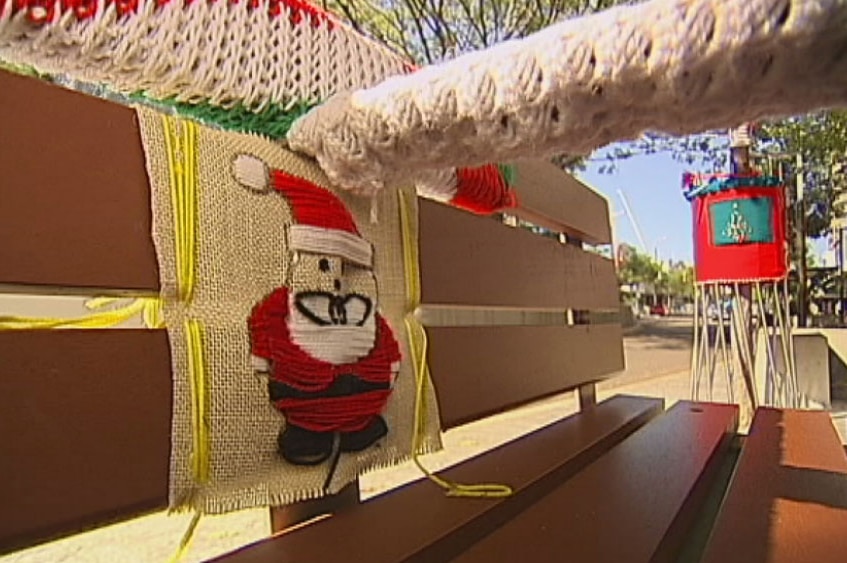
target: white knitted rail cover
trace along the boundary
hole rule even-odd
[[[374,85],[386,78],[412,69],[408,61],[383,46],[360,35],[331,15],[301,0],[210,1],[205,0],[0,0],[0,59],[34,66],[41,71],[62,74],[93,83],[103,83],[121,92],[144,92],[155,99],[172,99],[183,102],[205,102],[226,108],[240,105],[255,111],[271,106],[292,107],[297,104],[317,104],[336,93]]]
[[[52,73],[88,83],[105,84],[108,89],[223,129],[256,133],[276,139],[284,138],[293,120],[335,94],[375,85],[388,77],[414,71],[414,65],[381,44],[360,35],[333,16],[302,0],[0,0],[0,60],[34,67],[41,72]],[[421,195],[486,214],[515,204],[496,166],[460,172],[451,168],[405,176],[403,182],[414,184]],[[372,194],[369,184],[346,183],[346,188]]]
[[[556,24],[524,39],[511,41],[403,76],[390,78],[377,86],[339,95],[295,122],[288,136],[292,148],[315,156],[331,179],[341,185],[369,186],[373,189],[395,184],[411,172],[563,153],[582,154],[614,141],[634,138],[646,131],[685,134],[716,128],[734,127],[744,122],[847,104],[847,0],[651,0]]]

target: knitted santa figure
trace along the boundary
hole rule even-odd
[[[391,393],[400,358],[399,346],[387,323],[377,310],[377,284],[373,269],[373,248],[361,236],[350,212],[333,193],[308,181],[280,170],[271,170],[259,159],[242,154],[235,161],[234,172],[239,183],[253,190],[264,191],[274,190],[285,198],[290,207],[294,223],[287,228],[291,258],[288,279],[253,308],[249,323],[254,368],[268,374],[268,397],[287,420],[278,437],[279,450],[283,458],[293,464],[312,465],[324,462],[333,454],[337,437],[339,452],[353,452],[365,449],[387,434],[388,428],[381,414]]]

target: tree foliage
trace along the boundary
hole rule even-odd
[[[430,64],[451,58],[461,53],[487,47],[506,40],[524,37],[564,18],[604,9],[623,2],[619,0],[353,0],[322,0],[323,7],[343,17],[356,29],[386,44],[419,64]]]
[[[839,200],[847,189],[847,177],[845,167],[847,160],[847,110],[819,112],[763,124],[759,134],[762,144],[762,167],[775,174],[782,171],[789,182],[796,185],[798,175],[802,176],[805,220],[805,230],[808,236],[817,238],[830,231],[834,219],[841,216],[844,210]],[[798,221],[800,215],[796,210],[791,216]]]
[[[637,286],[642,290],[672,295],[676,297],[688,298],[693,296],[694,273],[691,266],[681,262],[671,263],[662,263],[630,246],[627,245],[618,269],[619,282],[626,285]]]

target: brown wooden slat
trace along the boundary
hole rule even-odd
[[[455,559],[464,562],[519,561],[523,563],[557,561],[565,558],[572,563],[617,562],[634,563],[672,561],[707,490],[710,478],[737,427],[738,409],[733,405],[695,404],[681,401],[665,414],[639,430],[588,467],[503,526],[486,537]]]
[[[479,217],[432,201],[420,200],[420,261],[423,304],[532,307],[588,309],[619,308],[619,293],[613,262],[598,255],[536,235],[524,229],[510,228],[489,217]]]
[[[172,385],[168,341],[165,331],[127,330],[49,330],[45,331],[0,331],[0,497],[0,552],[80,530],[87,527],[167,505]]]
[[[266,540],[225,556],[220,560],[234,563],[265,562],[336,562],[341,559],[377,563],[401,561],[444,561],[448,553],[459,551],[542,496],[558,483],[579,471],[661,411],[662,400],[619,396],[602,403],[588,412],[570,417],[476,457],[445,471],[444,475],[459,482],[495,481],[510,483],[519,493],[510,499],[478,500],[448,498],[435,486],[425,481],[416,482],[337,514],[331,518],[283,536]]]
[[[514,164],[516,179],[514,188],[517,193],[519,205],[517,210],[510,212],[529,222],[570,236],[594,245],[611,243],[611,231],[608,204],[605,198],[549,162],[542,160],[523,160]]]
[[[436,390],[443,428],[452,427],[590,382],[601,380],[624,368],[621,327],[617,325],[575,326],[449,327],[429,328],[429,364]]]
[[[150,196],[142,148],[135,116],[131,109],[48,84],[41,81],[0,71],[0,225],[0,283],[122,289],[155,291],[159,287],[157,263],[151,233]]]
[[[757,412],[742,450],[736,471],[717,519],[703,558],[703,563],[755,562],[760,563],[842,563],[847,557],[847,458],[828,413],[761,408]]]

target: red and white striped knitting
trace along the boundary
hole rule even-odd
[[[205,101],[226,107],[240,103],[253,110],[268,104],[318,103],[338,92],[374,85],[389,76],[409,71],[408,62],[382,45],[365,38],[321,10],[299,0],[0,0],[0,59],[31,65],[42,71],[66,74],[79,80],[106,84],[122,92],[144,91],[158,99],[173,97],[180,101]]]
[[[413,65],[381,44],[365,38],[325,12],[301,0],[0,0],[0,60],[30,65],[43,72],[61,74],[87,82],[107,84],[111,89],[126,93],[143,92],[152,99],[208,104],[226,109],[240,106],[257,112],[272,104],[285,108],[301,104],[319,104],[335,94],[370,87],[391,76],[414,71]],[[513,204],[513,199],[493,165],[470,171],[444,170],[420,173],[414,181],[421,195],[449,202],[476,212],[488,213]]]

